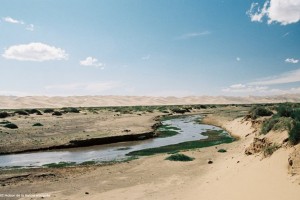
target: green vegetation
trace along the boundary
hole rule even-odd
[[[44,125],[40,123],[36,123],[31,126],[42,126]]]
[[[14,112],[15,114],[22,115],[29,115],[29,113],[28,113],[24,110],[18,110]]]
[[[86,161],[79,164],[80,165],[94,165],[98,163],[95,161]]]
[[[172,155],[167,157],[165,160],[176,161],[184,161],[182,162],[193,161],[194,159],[194,158],[187,156],[183,154],[174,154]]]
[[[159,127],[157,131],[158,133],[158,137],[162,138],[169,137],[179,134],[179,132],[177,132],[181,129],[174,127],[172,127],[168,125],[163,125]]]
[[[300,121],[294,121],[293,127],[291,129],[289,133],[289,140],[291,143],[291,144],[295,145],[299,143],[300,139]]]
[[[73,162],[60,162],[58,163],[51,163],[43,165],[42,165],[43,167],[54,168],[61,168],[66,167],[73,166],[77,163]]]
[[[287,130],[289,133],[289,140],[291,144],[295,145],[299,143],[300,139],[300,105],[298,104],[284,103],[286,104],[280,104],[273,108],[278,112],[269,119],[265,120],[262,125],[261,132],[263,134],[267,134],[269,131],[274,130]]]
[[[265,157],[272,155],[279,147],[277,144],[273,144],[267,147],[263,150],[263,153]]]
[[[48,108],[44,110],[44,113],[53,113],[54,111],[54,109]]]
[[[40,111],[36,109],[29,109],[24,111],[28,112],[26,113],[33,114],[42,115],[41,111]]]
[[[6,112],[0,112],[0,118],[5,118],[9,116],[10,115]]]
[[[68,113],[80,113],[80,110],[76,108],[72,107],[65,107],[61,109],[63,112]]]
[[[225,149],[219,149],[218,152],[220,153],[224,153],[228,151]]]
[[[3,127],[11,129],[18,129],[18,126],[16,124],[12,123],[6,123]]]
[[[205,133],[201,134],[203,135],[207,135],[209,137],[206,139],[198,140],[194,141],[190,141],[177,144],[170,145],[154,148],[145,149],[136,151],[132,151],[126,155],[133,156],[147,156],[156,154],[161,153],[168,153],[172,152],[177,151],[187,150],[200,148],[207,147],[224,143],[230,143],[234,141],[235,139],[226,134],[224,134],[224,131],[220,130],[210,130]]]
[[[249,114],[252,120],[253,119],[257,119],[258,117],[269,116],[270,116],[274,113],[267,108],[260,106],[256,106],[254,107],[250,110]]]

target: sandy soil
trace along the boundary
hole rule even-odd
[[[53,116],[47,113],[42,115],[37,115],[23,116],[17,115],[0,120],[0,121],[7,120],[15,124],[20,128],[16,129],[10,129],[0,126],[0,153],[24,151],[30,149],[35,149],[44,148],[66,144],[67,144],[72,140],[82,140],[94,138],[101,138],[110,136],[127,135],[131,135],[150,132],[154,130],[151,127],[156,123],[155,117],[163,113],[146,113],[120,114],[119,112],[115,112],[104,110],[99,110],[95,113],[87,110],[83,110],[79,113],[67,113],[60,116]],[[32,126],[36,123],[40,123],[44,126]]]
[[[67,107],[74,106],[72,107],[110,106],[120,106],[149,105],[173,105],[196,104],[230,104],[237,103],[235,104],[248,103],[261,103],[294,102],[300,102],[300,94],[284,94],[286,95],[272,96],[255,96],[241,97],[219,96],[198,96],[176,97],[161,97],[139,96],[80,96],[58,97],[36,96],[21,97],[9,96],[0,96],[0,109],[27,108],[45,108],[50,107],[54,108],[63,107]]]
[[[50,195],[47,199],[89,199],[93,200],[104,199],[196,199],[219,200],[261,199],[268,200],[280,200],[285,199],[298,200],[300,195],[299,166],[299,146],[291,147],[285,144],[270,157],[264,158],[261,153],[248,156],[244,153],[246,148],[252,143],[257,131],[250,121],[244,121],[240,118],[235,119],[228,117],[230,113],[217,113],[206,118],[207,123],[220,125],[241,139],[236,142],[192,151],[187,151],[183,153],[196,159],[191,162],[176,162],[164,160],[167,155],[163,154],[142,158],[125,163],[121,163],[109,166],[95,167],[97,166],[71,168],[55,170],[56,169],[47,170],[43,169],[34,171],[22,172],[26,178],[13,180],[14,179],[5,180],[2,175],[2,182],[9,182],[4,186],[0,186],[0,193],[13,194],[19,193],[26,194],[45,193]],[[217,153],[218,148],[227,148],[227,153]],[[292,156],[294,161],[293,167],[289,166],[288,158]],[[207,160],[212,160],[214,164],[208,164]],[[5,174],[6,178],[13,174]]]

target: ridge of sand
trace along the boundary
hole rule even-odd
[[[47,96],[28,96],[24,97],[8,96],[0,96],[0,109],[8,109],[29,108],[70,107],[84,107],[117,106],[123,106],[146,105],[172,105],[199,104],[237,104],[260,103],[267,103],[290,102],[300,102],[300,94],[284,94],[286,95],[270,96],[253,96],[243,97],[221,96],[198,96],[176,97],[162,97],[140,96],[114,96],[110,95],[106,96],[67,96],[69,97],[55,96],[51,97]]]

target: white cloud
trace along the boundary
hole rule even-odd
[[[100,82],[82,83],[75,83],[56,85],[50,85],[45,87],[45,89],[50,90],[54,90],[52,89],[59,90],[77,91],[90,92],[100,92],[109,90],[120,87],[122,85],[118,82],[114,81],[110,81],[106,82]]]
[[[287,63],[297,64],[299,61],[300,60],[292,58],[288,58],[284,61]]]
[[[3,21],[10,23],[17,24],[22,24],[23,26],[24,22],[16,19],[14,19],[10,17],[5,17],[4,16]]]
[[[247,12],[247,13],[250,17],[252,22],[253,21],[262,22],[264,18],[266,18],[269,25],[270,24],[274,22],[280,23],[282,25],[286,25],[294,23],[297,23],[300,19],[300,0],[267,0],[264,4],[262,8],[260,7],[258,3],[252,3],[250,8]]]
[[[222,91],[228,93],[228,92],[231,93],[260,93],[267,92],[265,91],[269,88],[265,86],[255,86],[240,84],[234,84],[227,88],[222,89]]]
[[[151,57],[151,55],[147,55],[145,56],[144,56],[140,59],[145,60],[149,60]]]
[[[104,69],[104,64],[99,62],[98,61],[96,58],[91,57],[87,57],[85,60],[80,61],[80,65],[84,66],[88,66],[101,67],[101,69]]]
[[[29,31],[34,31],[34,25],[32,24],[27,24],[23,21],[19,20],[9,17],[5,17],[1,19],[4,19],[2,20],[8,23],[17,24],[24,26],[26,26],[25,29]]]
[[[236,61],[240,62],[239,61],[242,59],[240,57],[236,57]]]
[[[207,35],[211,34],[211,32],[207,31],[202,31],[204,32],[199,32],[187,33],[180,36],[175,39],[179,39],[181,40],[193,38]]]
[[[30,43],[28,44],[24,44],[11,46],[7,49],[5,51],[2,55],[4,58],[8,59],[12,59],[22,61],[37,61],[39,62],[53,60],[59,60],[68,59],[68,56],[63,49],[52,46],[46,45],[48,44],[38,43]]]
[[[30,31],[34,31],[34,25],[32,24],[30,24],[26,26],[26,30]]]
[[[296,70],[284,73],[273,77],[269,77],[262,79],[262,80],[249,83],[249,85],[269,85],[282,84],[289,83],[300,82],[300,69]]]

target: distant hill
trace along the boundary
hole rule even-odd
[[[300,102],[300,94],[284,94],[286,95],[268,96],[250,96],[244,97],[222,96],[198,96],[176,97],[161,97],[139,96],[76,96],[62,97],[32,96],[21,97],[11,96],[0,96],[0,109],[26,108],[37,108],[60,107],[88,107],[93,106],[97,107],[106,106],[122,106],[145,105],[165,105],[188,104],[237,104],[260,103],[294,102]]]

